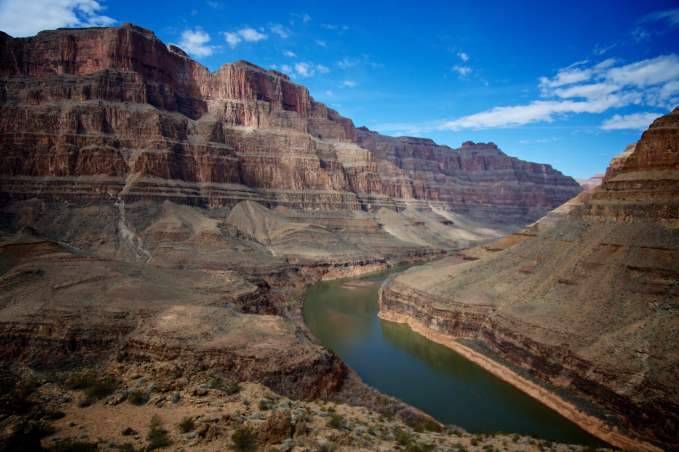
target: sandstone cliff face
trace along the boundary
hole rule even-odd
[[[600,188],[584,194],[525,230],[473,254],[477,259],[472,262],[444,261],[403,273],[383,286],[379,300],[384,317],[398,319],[447,337],[468,339],[496,357],[528,371],[532,377],[596,408],[590,412],[625,431],[668,449],[679,448],[679,396],[675,379],[679,373],[679,356],[673,339],[679,332],[679,242],[677,209],[679,202],[679,108],[654,122],[638,143],[612,162]]]
[[[271,205],[353,210],[404,206],[407,201],[438,205],[481,217],[503,217],[507,223],[533,220],[579,192],[576,182],[547,166],[511,159],[492,145],[464,144],[459,151],[414,138],[392,138],[354,127],[351,121],[312,99],[305,88],[290,81],[285,75],[243,62],[228,64],[211,73],[174,46],[166,46],[150,31],[128,24],[118,28],[66,29],[43,32],[32,38],[15,39],[5,34],[0,35],[0,167],[2,196],[17,199],[39,196],[75,201],[108,199],[119,195],[123,200],[163,199],[203,206],[230,206],[245,198]]]

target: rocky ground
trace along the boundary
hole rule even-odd
[[[481,360],[500,364],[499,373],[528,376],[529,381],[546,387],[545,397],[555,394],[567,405],[577,407],[570,413],[584,427],[620,446],[651,449],[656,446],[672,449],[679,446],[679,394],[675,380],[679,372],[679,355],[671,340],[679,331],[679,196],[679,108],[654,122],[639,142],[612,162],[601,187],[576,198],[527,229],[480,248],[466,252],[463,257],[450,258],[407,271],[388,281],[380,292],[381,317],[409,323],[419,331]],[[526,389],[529,385],[516,380],[515,384]]]
[[[38,373],[25,368],[4,369],[2,376],[2,437],[5,441],[2,450],[125,450],[129,451],[161,449],[214,451],[223,450],[333,451],[372,450],[445,451],[482,450],[532,450],[577,451],[583,448],[509,434],[471,435],[459,429],[415,418],[407,421],[365,408],[321,400],[307,401],[289,399],[260,384],[227,380],[201,369],[180,367],[173,363],[143,363],[131,365],[112,363],[106,366],[47,373]],[[5,412],[10,404],[14,409],[12,414]]]

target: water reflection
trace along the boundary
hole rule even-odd
[[[357,283],[344,281],[319,283],[309,289],[304,307],[304,319],[310,329],[324,345],[333,350],[359,374],[365,382],[424,410],[444,422],[458,425],[472,432],[515,432],[558,441],[600,446],[601,442],[558,414],[449,349],[412,332],[406,325],[383,321],[377,318],[377,294],[380,282],[386,275],[373,275]]]

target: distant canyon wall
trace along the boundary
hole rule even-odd
[[[406,137],[391,138],[359,127],[324,105],[313,100],[306,88],[291,81],[286,75],[241,61],[221,66],[215,73],[189,58],[180,48],[162,43],[152,32],[128,23],[118,28],[62,29],[42,32],[32,38],[15,38],[0,33],[0,192],[12,199],[38,197],[82,201],[115,199],[167,199],[182,203],[211,207],[231,205],[248,198],[270,206],[281,205],[300,208],[369,210],[374,208],[436,205],[480,217],[519,223],[533,220],[580,192],[579,184],[547,165],[526,162],[507,156],[494,145],[466,143],[458,149],[438,145],[430,140]]]

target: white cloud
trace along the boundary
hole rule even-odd
[[[231,32],[225,32],[224,35],[225,40],[232,49],[236,47],[242,40],[238,34],[239,33]]]
[[[267,39],[268,37],[267,35],[260,32],[253,28],[249,27],[246,27],[234,32],[226,32],[223,34],[225,39],[228,44],[233,50],[236,46],[243,41],[254,43]]]
[[[346,57],[344,57],[336,63],[341,69],[347,69],[356,66],[360,63],[360,59],[356,58]]]
[[[644,130],[657,118],[663,114],[661,113],[645,112],[643,113],[637,113],[625,115],[621,115],[617,114],[605,121],[601,126],[602,129],[607,130],[618,130],[627,129]]]
[[[314,74],[313,73],[313,67],[307,63],[300,62],[295,64],[294,67],[295,72],[299,75],[303,77],[309,77]]]
[[[291,32],[287,28],[280,24],[274,24],[270,27],[270,31],[275,34],[284,39],[286,39],[290,36]]]
[[[465,63],[469,61],[469,56],[467,53],[463,52],[458,52],[457,55],[462,62]]]
[[[468,66],[460,65],[456,65],[451,68],[451,71],[457,73],[459,78],[463,79],[467,77],[471,74],[472,70],[472,68]]]
[[[181,33],[181,39],[178,45],[189,53],[198,57],[206,57],[212,55],[215,47],[208,44],[211,39],[208,33],[205,32],[199,28],[193,30],[189,29],[185,30]]]
[[[679,78],[679,56],[673,54],[669,55],[665,55],[615,68],[611,68],[607,73],[606,78],[616,83],[623,85],[632,85],[640,87],[644,87],[657,84]]]
[[[552,122],[555,116],[572,113],[600,113],[616,106],[623,106],[626,101],[616,96],[610,96],[605,98],[589,101],[534,101],[526,105],[496,107],[486,111],[466,116],[446,122],[439,128],[445,129],[458,130],[469,128],[476,129],[520,126],[534,122]]]
[[[320,64],[316,64],[308,62],[298,62],[293,67],[294,71],[298,76],[303,77],[311,77],[317,74],[325,74],[330,72],[330,70],[327,66]]]
[[[0,4],[0,30],[16,37],[31,36],[36,34],[40,31],[66,27],[108,26],[114,24],[117,20],[101,14],[104,9],[103,2],[95,0],[2,0]]]
[[[290,58],[295,58],[296,56],[296,54],[294,52],[287,50],[283,52],[283,55]]]
[[[321,40],[316,40],[315,43],[319,46],[323,47],[327,47],[327,43],[325,41]]]
[[[286,64],[285,64],[281,66],[281,71],[287,73],[291,73],[293,70],[291,66]]]
[[[247,42],[258,42],[267,39],[267,35],[257,31],[253,28],[247,27],[238,31],[239,35]]]
[[[301,17],[304,24],[309,23],[312,19],[310,15],[305,13]]]
[[[679,26],[679,8],[674,9],[654,12],[643,16],[639,21],[643,23],[660,21],[665,22],[671,27]]]
[[[357,86],[357,84],[355,81],[351,80],[344,80],[341,84],[341,86],[348,88],[353,88]]]
[[[482,112],[447,121],[440,127],[449,129],[508,127],[519,126],[535,122],[549,122],[564,115],[582,113],[601,113],[610,109],[634,105],[643,105],[670,108],[679,102],[679,56],[671,54],[618,66],[615,59],[610,58],[593,65],[587,65],[588,62],[580,62],[558,71],[554,77],[540,77],[539,86],[543,97],[549,100],[538,100],[522,105],[496,107]],[[610,123],[607,128],[614,128]]]

